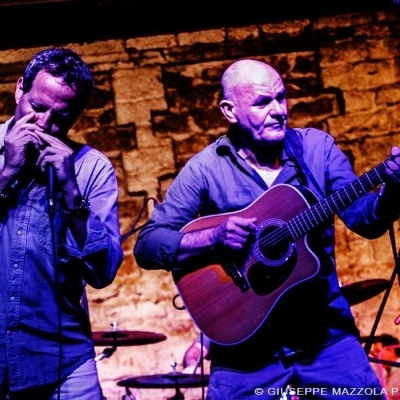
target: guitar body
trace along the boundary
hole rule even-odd
[[[236,212],[198,218],[182,228],[182,232],[191,232],[217,226],[233,215],[244,217],[257,217],[258,223],[255,240],[247,251],[232,258],[221,256],[221,262],[200,263],[173,273],[174,281],[180,296],[187,310],[200,330],[214,342],[224,345],[237,344],[247,339],[262,326],[281,297],[293,287],[316,276],[320,266],[318,259],[308,245],[306,235],[295,241],[291,240],[291,228],[288,222],[310,207],[309,198],[315,200],[314,196],[308,189],[304,192],[284,183],[270,188],[246,208]]]

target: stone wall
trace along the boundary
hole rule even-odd
[[[120,330],[163,332],[168,340],[143,346],[122,346],[110,357],[97,362],[104,393],[108,400],[120,400],[125,390],[116,384],[120,380],[143,375],[161,374],[172,370],[170,363],[176,361],[180,371],[183,352],[197,333],[186,311],[177,311],[171,302],[177,293],[170,274],[163,271],[145,271],[138,268],[132,254],[136,233],[129,233],[145,222],[157,202],[161,201],[174,176],[189,158],[224,132],[227,126],[218,108],[220,76],[224,68],[236,58],[253,57],[272,63],[282,74],[286,82],[291,113],[290,122],[292,126],[314,126],[329,131],[353,161],[357,173],[362,174],[387,158],[391,145],[399,144],[400,110],[400,69],[399,14],[394,10],[342,15],[238,27],[225,27],[203,31],[67,44],[82,55],[95,73],[97,92],[90,106],[71,132],[72,139],[90,144],[102,151],[111,159],[118,173],[121,234],[129,234],[124,242],[125,258],[114,284],[103,290],[87,289],[93,331],[108,331],[113,321],[117,321]],[[343,285],[376,278],[390,279],[394,270],[394,257],[397,253],[398,224],[394,223],[393,230],[380,239],[367,241],[346,230],[341,222],[337,220],[337,256],[339,277]],[[375,325],[378,333],[389,332],[400,338],[399,328],[393,322],[400,312],[398,282],[396,278],[381,318],[377,319],[383,298],[382,294],[352,307],[362,335],[367,335]],[[21,48],[0,51],[0,118],[3,122],[13,114],[15,83],[29,59],[40,48]],[[174,389],[132,389],[139,400],[173,397]],[[201,388],[184,390],[186,400],[201,399]],[[98,354],[105,348],[95,347]]]

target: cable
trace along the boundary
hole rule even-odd
[[[151,199],[154,203],[154,207],[158,207],[158,203],[157,201],[154,197],[150,197],[146,199],[139,212],[138,215],[131,228],[128,232],[121,236],[121,242],[123,242],[132,234],[136,232],[141,229],[143,225],[136,228],[136,226],[142,215],[145,210],[148,203]]]

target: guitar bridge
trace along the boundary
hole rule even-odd
[[[242,273],[237,267],[234,262],[230,261],[226,261],[224,264],[224,268],[227,273],[231,278],[235,285],[240,288],[241,291],[244,292],[249,291],[250,287],[246,279]]]

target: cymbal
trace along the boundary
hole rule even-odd
[[[178,372],[172,372],[172,373],[141,376],[120,381],[116,384],[119,386],[134,388],[192,388],[206,386],[208,385],[209,375],[191,374],[185,374]]]
[[[385,290],[389,287],[389,281],[385,279],[370,279],[343,286],[340,288],[343,295],[348,301],[351,306],[365,301],[379,294]]]
[[[373,343],[381,342],[384,343],[385,341],[385,336],[387,335],[378,335],[374,336],[361,336],[358,340],[362,343],[366,343],[367,341]],[[388,345],[391,346],[392,344]]]
[[[142,345],[156,343],[166,340],[168,338],[163,334],[158,333],[143,331],[135,331],[118,330],[114,331],[104,331],[93,332],[93,338],[95,346],[123,346]]]

